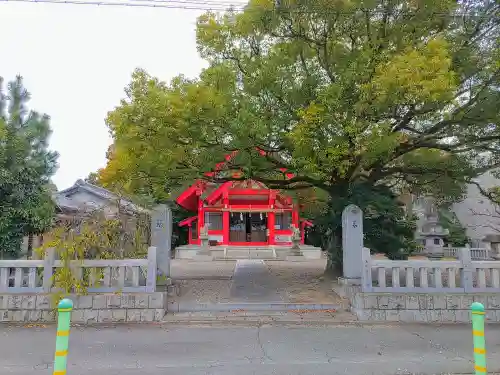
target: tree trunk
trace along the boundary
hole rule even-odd
[[[336,276],[338,277],[342,276],[342,266],[343,258],[341,242],[341,238],[338,234],[332,233],[326,246],[328,258],[327,263],[326,272],[330,275]]]
[[[34,236],[33,234],[29,234],[28,236],[28,240],[26,256],[27,259],[31,259],[31,258],[33,254],[33,244]]]

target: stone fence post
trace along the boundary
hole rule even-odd
[[[467,248],[460,248],[458,254],[462,269],[461,270],[461,278],[465,292],[473,292],[473,269],[471,255],[470,248],[466,247]]]
[[[161,204],[154,209],[151,216],[151,238],[150,245],[157,248],[157,266],[163,276],[170,277],[170,272],[172,237],[172,211],[167,205]]]
[[[349,205],[344,210],[342,214],[342,241],[343,263],[343,274],[345,281],[351,284],[360,285],[363,271],[363,226],[363,214],[361,209],[355,205]]]
[[[361,284],[363,292],[372,292],[373,288],[372,281],[372,266],[370,250],[369,248],[364,247],[362,251],[362,263],[363,267]]]
[[[52,288],[53,280],[52,281],[53,273],[53,268],[55,257],[55,249],[51,248],[49,248],[46,252],[44,260],[43,277],[43,285],[42,283],[44,293],[50,293]]]
[[[150,293],[155,292],[157,276],[157,248],[152,246],[148,248],[148,260],[147,271],[146,288],[146,292]]]

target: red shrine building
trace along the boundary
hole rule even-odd
[[[306,228],[313,224],[300,218],[298,205],[294,203],[291,197],[287,196],[279,191],[267,188],[264,184],[251,180],[226,182],[217,184],[204,180],[198,180],[177,198],[177,203],[184,208],[193,212],[193,216],[179,223],[179,226],[187,226],[189,230],[189,245],[201,245],[200,235],[204,230],[210,246],[239,247],[292,246],[293,228],[299,228],[301,241],[303,245],[306,234]],[[210,172],[209,176],[219,172],[225,167],[226,162],[217,164],[215,172]],[[282,170],[289,179],[294,175]],[[235,153],[226,157],[226,161],[231,160]]]

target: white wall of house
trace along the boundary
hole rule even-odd
[[[496,206],[480,193],[479,189],[474,185],[469,185],[466,198],[461,202],[454,204],[452,209],[463,226],[466,228],[467,236],[473,240],[472,246],[477,246],[474,242],[479,242],[486,236],[492,234],[500,234],[500,208]],[[496,186],[500,186],[500,180],[488,172],[477,178],[476,181],[485,190]]]

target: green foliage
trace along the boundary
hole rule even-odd
[[[85,179],[85,181],[91,184],[95,185],[99,185],[99,178],[98,173],[94,172],[91,172]]]
[[[146,257],[149,238],[149,218],[145,215],[120,212],[112,216],[106,215],[107,208],[103,208],[85,213],[80,216],[76,216],[55,227],[45,235],[45,240],[43,246],[36,250],[39,256],[44,256],[48,248],[53,248],[57,258],[62,261],[63,266],[56,268],[53,277],[53,287],[58,291],[54,294],[57,300],[72,293],[85,294],[88,287],[100,287],[103,276],[103,269],[84,268],[84,273],[79,267],[75,267],[75,263],[81,262],[85,259],[119,259],[130,258],[134,259]]]
[[[313,244],[328,250],[333,264],[340,265],[342,261],[341,243],[342,227],[342,212],[347,205],[355,204],[361,208],[364,214],[363,228],[365,234],[364,245],[376,253],[384,253],[391,259],[405,259],[414,250],[416,245],[413,240],[416,227],[414,217],[406,217],[402,204],[398,203],[396,195],[388,187],[382,186],[375,187],[364,184],[357,184],[352,186],[345,192],[331,198],[324,210],[323,215],[314,218],[314,226],[310,232],[309,241]]]
[[[26,106],[30,97],[23,85],[22,78],[18,76],[15,81],[9,83],[7,93],[2,92],[2,82],[0,78],[0,245],[1,257],[18,258],[23,236],[32,233],[41,233],[51,226],[54,214],[54,208],[51,197],[50,184],[50,178],[54,173],[57,166],[57,153],[48,150],[48,140],[51,133],[48,116],[28,110]]]
[[[321,1],[303,2],[287,1],[277,10],[272,0],[253,0],[242,13],[206,14],[199,18],[197,30],[198,50],[210,64],[195,81],[179,76],[166,85],[143,71],[136,71],[127,90],[127,99],[109,115],[107,123],[114,137],[114,152],[101,176],[105,183],[121,180],[135,191],[147,191],[155,195],[167,194],[211,167],[231,150],[241,150],[231,168],[244,170],[245,175],[278,187],[316,186],[328,191],[352,181],[401,183],[423,190],[434,189],[445,195],[462,193],[461,187],[471,176],[498,163],[499,140],[497,103],[500,97],[497,42],[499,34],[497,14],[500,6],[497,2],[413,1],[378,2],[339,1],[334,4]],[[284,166],[297,174],[287,181],[276,169]],[[269,152],[265,158],[259,158],[255,150],[257,146]]]
[[[466,229],[462,225],[455,214],[446,207],[439,210],[440,225],[444,228],[449,230],[449,234],[445,239],[447,243],[457,247],[462,247],[469,243],[469,239],[466,234]]]
[[[353,186],[373,186],[375,196],[377,185],[389,186],[396,191],[403,189],[419,194],[431,194],[446,202],[459,199],[469,179],[500,164],[499,90],[500,66],[498,43],[500,36],[500,4],[496,1],[383,1],[339,0],[334,3],[321,0],[303,2],[283,0],[277,9],[274,0],[252,0],[241,14],[230,11],[223,14],[206,13],[198,19],[197,30],[198,51],[210,64],[197,79],[175,78],[169,83],[164,83],[142,71],[136,71],[126,91],[127,97],[106,119],[114,140],[107,167],[99,173],[104,185],[122,184],[129,191],[153,196],[158,200],[167,199],[222,160],[231,151],[240,150],[227,168],[243,171],[242,177],[262,181],[272,188],[298,189],[316,187],[342,202],[350,201],[349,189]],[[296,175],[286,179],[279,168],[286,168]],[[224,181],[232,178],[221,173],[214,179]],[[263,158],[256,150],[256,146],[267,152]]]
[[[145,184],[143,180],[137,181],[132,177],[127,178],[128,183],[123,183],[124,180],[117,178],[116,174],[109,175],[109,169],[90,173],[86,180],[88,182],[101,187],[109,189],[119,196],[125,196],[132,197],[142,207],[147,207],[151,208],[156,204],[165,204],[169,205],[172,211],[173,226],[172,231],[172,249],[187,243],[188,232],[188,228],[184,227],[180,227],[176,224],[193,215],[181,207],[172,203],[168,198],[167,186],[173,186],[170,184],[165,185],[162,191],[159,185],[155,189],[150,189],[155,183]],[[108,169],[112,165],[119,163],[121,159],[113,159],[112,163],[108,164]],[[140,183],[143,188],[138,188]]]

